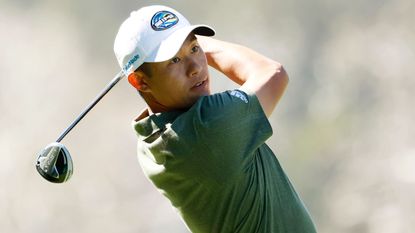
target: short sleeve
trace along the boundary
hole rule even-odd
[[[192,107],[191,111],[194,111],[192,119],[193,128],[195,128],[196,140],[199,140],[198,144],[204,144],[201,148],[205,151],[199,153],[205,156],[200,160],[213,172],[220,176],[228,174],[232,174],[235,169],[243,169],[248,167],[253,158],[254,153],[272,134],[272,128],[257,98],[254,94],[248,94],[241,90],[237,89],[203,97]]]

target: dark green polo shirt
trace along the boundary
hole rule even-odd
[[[138,159],[146,176],[150,179],[163,195],[167,197],[178,211],[188,227],[192,232],[211,233],[256,233],[312,233],[316,232],[309,214],[280,165],[276,157],[265,142],[272,134],[272,129],[255,95],[249,95],[240,90],[233,90],[200,98],[188,111],[158,113],[134,122],[134,127],[139,138],[138,147]]]

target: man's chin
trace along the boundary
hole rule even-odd
[[[188,107],[189,108],[195,104],[200,98],[204,96],[208,96],[210,95],[210,91],[208,89],[208,91],[201,93],[198,95],[196,95],[192,97],[191,98],[189,102]]]

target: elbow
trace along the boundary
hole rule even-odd
[[[281,63],[276,62],[272,65],[273,67],[273,79],[275,79],[279,84],[280,85],[287,86],[289,82],[289,77],[285,69]]]

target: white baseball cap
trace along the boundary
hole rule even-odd
[[[145,62],[160,62],[165,61],[171,58],[178,52],[187,36],[192,32],[198,35],[208,36],[212,36],[216,33],[212,28],[206,25],[191,25],[185,17],[174,9],[164,6],[156,5],[140,8],[140,9],[131,13],[129,17],[124,21],[120,27],[114,43],[114,51],[119,64],[126,76],[132,73],[141,65]]]

